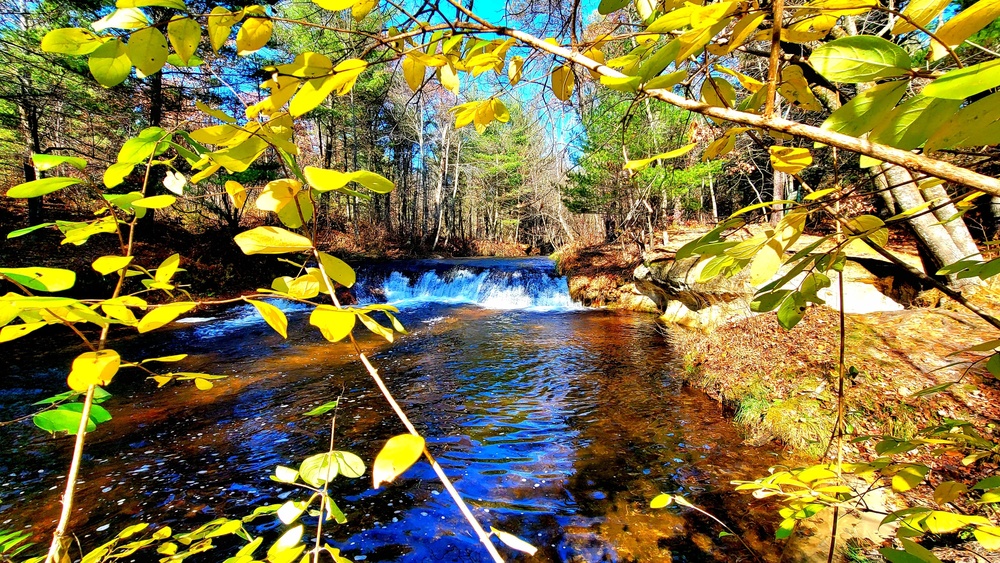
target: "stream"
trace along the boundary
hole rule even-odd
[[[399,318],[410,332],[389,344],[356,327],[359,342],[480,521],[526,539],[540,550],[532,558],[499,546],[509,561],[750,561],[751,556],[735,537],[720,537],[721,527],[696,512],[674,506],[652,511],[648,502],[660,492],[678,493],[727,522],[768,561],[779,559],[771,538],[775,516],[758,509],[749,495],[733,492],[730,480],[758,477],[779,460],[776,451],[746,446],[717,403],[677,381],[681,364],[651,315],[586,309],[574,304],[550,260],[542,259],[479,259],[391,262],[361,270],[355,292],[361,302],[387,301],[400,308]],[[369,470],[359,479],[336,478],[329,490],[349,521],[326,529],[326,539],[353,561],[488,561],[488,556],[424,460],[389,485],[373,490],[369,466],[386,438],[405,432],[346,343],[328,344],[309,323],[306,306],[280,304],[290,319],[287,341],[268,327],[249,304],[188,320],[169,330],[121,338],[111,345],[129,360],[183,353],[191,355],[170,369],[228,375],[205,392],[186,381],[159,388],[133,371],[122,371],[108,389],[114,396],[103,404],[114,417],[89,435],[72,528],[85,546],[96,547],[127,525],[145,521],[183,531],[218,517],[241,518],[261,506],[305,497],[300,490],[268,480],[277,465],[296,466],[304,457],[325,451],[330,437],[330,416],[303,416],[310,409],[342,396],[336,415],[336,447],[364,458]],[[45,435],[28,421],[0,427],[0,529],[28,529],[37,543],[46,544],[57,519],[73,437]],[[64,391],[66,372],[78,348],[40,355],[29,337],[0,347],[8,362],[0,418],[8,421],[35,411],[30,403]],[[278,537],[284,526],[267,516],[246,525],[250,533]],[[222,553],[208,552],[200,561],[222,561]],[[139,552],[135,561],[155,561],[158,555]]]

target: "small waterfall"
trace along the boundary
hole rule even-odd
[[[425,260],[391,263],[367,269],[359,273],[359,281],[355,288],[356,295],[361,303],[384,302],[405,306],[411,304],[470,304],[489,309],[527,309],[544,311],[580,309],[570,298],[566,279],[557,274],[550,259],[528,259],[485,259]]]

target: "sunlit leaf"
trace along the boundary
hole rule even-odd
[[[68,383],[71,389],[84,393],[92,385],[107,385],[120,368],[121,358],[116,351],[107,349],[94,352],[86,352],[80,355],[73,361],[71,371],[68,377]]]
[[[248,300],[256,309],[269,326],[275,330],[280,335],[284,338],[287,338],[287,330],[288,322],[284,312],[277,307],[267,302],[255,300]]]
[[[906,18],[899,18],[890,32],[893,34],[900,34],[918,30],[908,20],[912,21],[918,25],[925,26],[941,13],[947,6],[951,0],[910,0],[902,11],[902,13]]]
[[[672,495],[661,493],[652,499],[650,503],[650,508],[657,509],[663,508],[671,504],[672,500]]]
[[[42,50],[47,52],[74,55],[85,55],[91,53],[104,43],[104,40],[92,32],[82,28],[62,28],[49,31],[41,41]]]
[[[354,312],[342,310],[332,306],[326,305],[320,305],[310,314],[310,324],[319,328],[324,337],[331,342],[337,342],[348,336],[354,328],[356,321],[356,316]]]
[[[103,275],[107,275],[120,270],[126,267],[132,262],[133,258],[132,256],[117,256],[111,255],[109,256],[103,256],[95,260],[92,265],[92,268]]]
[[[775,170],[791,174],[796,174],[813,163],[810,151],[805,148],[778,146],[769,147],[770,160]]]
[[[288,530],[268,549],[267,556],[268,563],[291,563],[297,559],[306,546],[300,543],[304,530],[303,525],[300,524]]]
[[[242,56],[252,53],[264,47],[270,39],[272,34],[274,25],[271,19],[264,17],[247,17],[239,31],[236,38],[237,54]]]
[[[630,170],[640,170],[648,166],[652,163],[658,160],[666,160],[679,157],[691,151],[697,144],[693,143],[688,145],[644,159],[634,160],[630,160],[626,162],[624,168]]]
[[[573,71],[569,65],[560,65],[553,69],[551,75],[551,86],[554,93],[559,100],[564,101],[568,100],[574,88],[575,78]]]
[[[139,322],[137,328],[140,333],[148,332],[161,327],[173,321],[181,315],[193,309],[198,304],[193,302],[178,302],[157,307],[145,315]]]
[[[168,54],[167,39],[159,29],[151,26],[132,33],[127,46],[128,56],[135,68],[145,76],[149,76],[159,71],[166,62]]]
[[[372,468],[374,488],[378,488],[383,483],[390,483],[403,473],[422,456],[425,442],[422,437],[411,434],[402,434],[390,438],[375,458]]]
[[[40,171],[46,171],[63,164],[67,164],[79,170],[83,170],[87,166],[87,162],[84,158],[70,156],[33,153],[31,157],[33,164]]]
[[[840,38],[822,45],[810,54],[809,61],[816,70],[828,79],[836,82],[857,83],[873,81],[877,79],[904,75],[910,70],[911,64],[909,55],[900,47],[882,38],[868,35],[859,35]]]
[[[279,227],[258,227],[239,234],[233,238],[244,253],[249,255],[256,254],[281,254],[307,251],[312,249],[312,241],[306,237],[286,230]]]
[[[26,267],[24,268],[0,268],[0,274],[21,285],[34,290],[50,292],[56,292],[68,289],[75,285],[76,273],[71,270],[56,268],[34,267]]]
[[[330,401],[319,406],[303,414],[306,416],[319,416],[326,413],[336,409],[338,405],[338,401]]]
[[[48,177],[20,184],[13,187],[7,192],[7,197],[16,198],[30,198],[45,195],[70,186],[82,183],[84,181],[78,178],[60,177]]]
[[[950,47],[954,48],[961,44],[967,39],[1000,17],[1000,3],[993,0],[980,0],[947,21],[935,31],[935,38]],[[948,54],[944,46],[936,40],[932,40],[929,59],[934,61]]]

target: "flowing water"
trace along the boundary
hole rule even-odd
[[[650,510],[648,501],[660,492],[680,493],[728,522],[767,559],[777,559],[767,539],[769,518],[752,512],[750,496],[732,492],[729,481],[763,474],[775,453],[744,446],[717,403],[677,382],[678,362],[651,316],[579,308],[568,297],[565,280],[555,275],[549,260],[489,260],[391,262],[362,272],[356,292],[360,302],[387,301],[396,304],[409,333],[390,345],[365,336],[360,342],[481,522],[523,537],[539,548],[532,561],[737,561],[751,558],[733,537],[720,537],[721,528],[693,511],[675,508]],[[295,466],[306,456],[326,450],[330,417],[303,417],[309,409],[342,396],[336,419],[336,448],[356,452],[369,464],[386,438],[404,432],[345,343],[327,344],[307,323],[306,308],[285,306],[290,322],[288,341],[272,332],[247,304],[156,334],[126,337],[115,346],[127,360],[189,352],[178,369],[229,375],[205,392],[188,383],[161,388],[123,371],[109,388],[114,397],[104,404],[115,417],[89,436],[73,527],[84,545],[96,546],[127,525],[146,520],[184,531],[216,517],[242,518],[255,507],[303,497],[301,491],[268,480],[277,465]],[[488,558],[426,463],[421,461],[390,486],[373,491],[369,474],[354,480],[339,478],[330,491],[349,521],[327,529],[328,540],[354,561],[484,561]],[[41,543],[54,526],[73,438],[47,436],[25,421],[0,427],[0,529],[29,528]],[[65,374],[76,349],[40,358],[21,343],[2,350],[9,360],[0,414],[6,421],[33,411],[29,403],[65,390]],[[279,534],[281,524],[268,516],[247,526],[254,533]],[[511,559],[526,557],[501,548]],[[154,561],[153,553],[135,560]]]

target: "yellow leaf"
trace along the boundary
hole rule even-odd
[[[242,209],[247,199],[247,193],[245,187],[238,182],[230,180],[225,183],[225,190],[230,197],[233,205],[236,209]]]
[[[360,22],[374,9],[377,4],[377,0],[361,0],[352,7],[352,16],[356,22]]]
[[[438,79],[444,88],[457,95],[459,93],[460,83],[454,65],[450,63],[438,68],[437,73]]]
[[[255,300],[248,300],[256,309],[269,326],[275,330],[278,334],[287,339],[287,329],[288,323],[287,318],[283,312],[277,307],[269,303]]]
[[[256,254],[281,254],[307,251],[313,249],[312,241],[308,238],[279,227],[258,227],[235,235],[234,240],[244,253],[249,255]]]
[[[627,161],[623,168],[637,171],[646,167],[655,161],[660,160],[664,160],[678,157],[688,153],[696,146],[696,142],[682,147],[644,159]]]
[[[808,166],[812,163],[812,157],[810,151],[805,148],[788,147],[778,146],[769,146],[770,159],[775,170],[791,174],[796,174],[800,171]]]
[[[574,88],[575,78],[572,70],[569,65],[561,65],[553,69],[551,76],[551,85],[554,93],[559,100],[564,101],[568,100]]]
[[[481,103],[474,114],[473,123],[476,130],[480,134],[484,132],[486,127],[493,121],[495,116],[492,102],[489,99]]]
[[[314,276],[310,274],[305,274],[287,283],[287,292],[291,297],[299,299],[310,299],[319,295],[320,284],[318,279]]]
[[[331,11],[339,11],[351,8],[360,1],[358,0],[313,0],[314,3],[324,9]]]
[[[319,328],[324,338],[331,342],[337,342],[348,336],[352,331],[356,321],[356,315],[351,311],[342,310],[328,305],[320,305],[310,314],[310,324]]]
[[[968,491],[968,487],[964,484],[954,481],[946,481],[939,484],[934,490],[933,497],[936,502],[941,505],[951,502],[963,494]]]
[[[758,250],[751,263],[749,280],[752,285],[760,285],[770,280],[777,272],[781,265],[783,252],[779,242],[771,240]]]
[[[318,191],[323,192],[343,189],[349,182],[356,182],[377,193],[388,193],[394,188],[394,184],[383,176],[373,172],[361,170],[350,173],[344,173],[337,171],[308,166],[303,171],[305,177],[310,186]]]
[[[782,82],[779,86],[778,91],[786,100],[795,105],[801,109],[815,111],[822,111],[823,107],[810,89],[808,82],[804,76],[801,68],[797,65],[789,65],[782,69],[781,76]]]
[[[977,541],[985,548],[989,550],[1000,550],[1000,527],[989,525],[981,525],[976,528],[973,533]]]
[[[419,90],[423,83],[426,69],[425,65],[418,61],[413,55],[404,57],[401,64],[405,80],[411,90],[415,92]]]
[[[324,252],[319,252],[319,259],[325,273],[332,280],[346,287],[352,287],[356,281],[356,273],[347,263],[335,257]]]
[[[253,136],[237,145],[221,150],[210,153],[211,160],[232,172],[243,172],[254,162],[260,157],[269,146],[266,141],[257,136]],[[191,181],[194,182],[194,176]]]
[[[268,550],[266,560],[270,563],[291,563],[296,560],[301,553],[305,549],[305,545],[300,543],[304,528],[300,523],[299,525],[286,531]]]
[[[237,51],[237,55],[246,55],[254,52],[265,46],[270,39],[273,31],[273,22],[269,18],[263,17],[252,17],[245,20],[238,33],[236,41]]]
[[[95,260],[92,265],[92,268],[103,275],[118,271],[126,267],[132,262],[133,258],[132,256],[115,256],[103,256]]]
[[[951,19],[935,31],[935,38],[953,48],[961,44],[967,39],[1000,17],[1000,3],[995,0],[979,0],[978,2],[967,8]],[[937,41],[932,40],[929,60],[934,61],[946,55],[947,51],[943,45]]]
[[[137,199],[130,204],[135,208],[154,209],[161,209],[169,206],[176,202],[176,197],[171,195],[160,195]]]
[[[169,23],[167,27],[170,42],[178,56],[184,64],[188,64],[191,58],[195,53],[199,44],[201,35],[201,27],[194,19],[187,17],[175,17]]]
[[[0,268],[0,275],[32,290],[51,292],[56,292],[68,289],[75,285],[76,275],[74,271],[66,269],[39,267],[26,267],[22,268]]]
[[[295,180],[287,179],[280,179],[269,182],[265,187],[257,199],[255,204],[258,209],[266,211],[278,212],[289,203],[292,202],[301,189],[301,183]]]
[[[176,253],[163,260],[161,263],[155,270],[154,280],[161,283],[168,283],[179,269],[180,261],[180,255]]]
[[[411,434],[402,434],[390,438],[382,449],[377,455],[372,466],[373,487],[377,489],[383,483],[389,483],[393,481],[422,457],[425,442],[422,437]]]
[[[227,41],[230,34],[232,26],[241,20],[243,15],[242,11],[234,13],[220,6],[216,6],[212,10],[207,19],[209,38],[213,51],[217,53]]]
[[[763,83],[751,77],[720,65],[714,65],[716,70],[735,77],[743,87],[752,93],[756,93],[763,87]]]
[[[124,81],[131,74],[132,64],[128,56],[128,50],[125,43],[117,38],[102,45],[92,52],[88,60],[88,66],[95,79],[104,87],[112,87]]]
[[[130,30],[138,29],[149,25],[149,21],[142,12],[142,11],[136,8],[121,8],[92,23],[91,26],[95,31],[102,31],[106,29],[111,28]]]
[[[203,391],[212,389],[213,385],[209,380],[202,378],[194,378],[196,388]]]
[[[733,18],[730,17],[723,20],[710,27],[695,28],[683,34],[677,38],[680,44],[680,49],[675,59],[675,64],[679,64],[690,56],[695,55],[701,52],[709,42],[731,22]]]
[[[148,313],[140,320],[137,328],[140,333],[148,332],[161,327],[173,321],[181,315],[193,309],[197,304],[193,302],[178,302],[161,306],[154,309]]]
[[[202,102],[196,100],[196,107],[201,111],[227,124],[232,124],[236,122],[234,118],[228,114],[218,109],[213,108]]]
[[[764,10],[759,12],[747,14],[739,20],[734,28],[729,41],[725,46],[724,51],[720,55],[727,54],[739,47],[750,37],[755,33],[768,14]]]
[[[902,12],[904,16],[921,26],[925,27],[947,7],[951,0],[910,0]],[[905,20],[899,17],[891,31],[892,34],[901,34],[916,31],[916,27]]]
[[[330,74],[333,69],[333,65],[330,59],[324,55],[313,52],[304,52],[297,55],[292,63],[275,66],[274,70],[280,75],[286,75],[301,78],[313,78],[323,76]]]
[[[113,350],[101,350],[80,354],[73,362],[71,372],[68,377],[68,383],[71,389],[81,392],[86,392],[91,385],[107,385],[118,371],[121,361],[119,354]]]
[[[511,86],[516,85],[521,80],[524,62],[523,58],[519,56],[512,57],[508,66],[508,76]]]
[[[127,45],[128,55],[132,63],[143,76],[149,76],[159,71],[165,63],[168,56],[167,40],[157,28],[148,27],[132,33]]]

